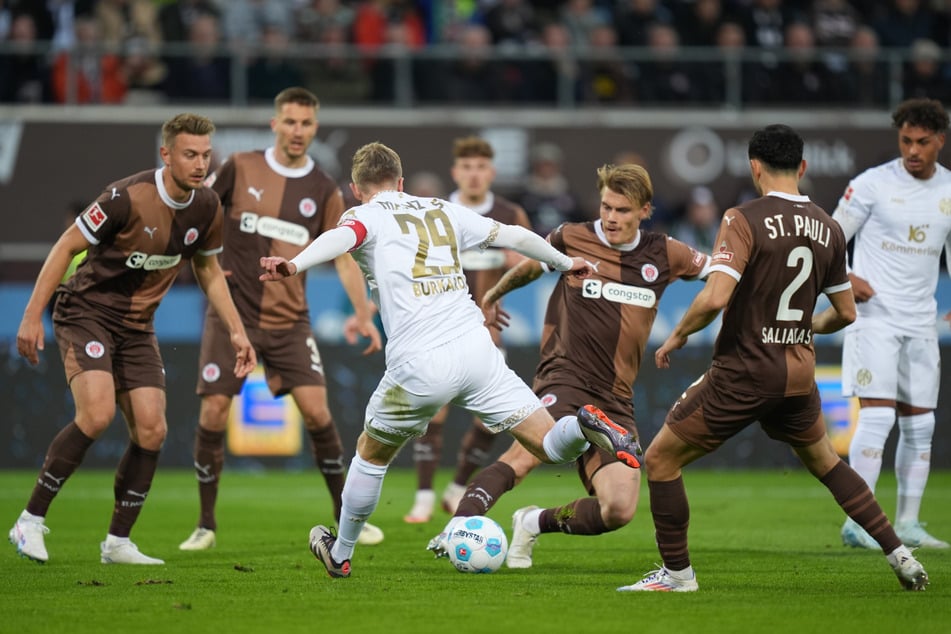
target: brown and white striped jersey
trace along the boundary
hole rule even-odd
[[[197,253],[207,255],[221,251],[221,215],[218,195],[205,188],[194,190],[188,202],[178,203],[167,194],[162,181],[164,168],[141,172],[108,185],[96,201],[77,217],[76,224],[90,244],[86,258],[66,284],[65,289],[77,302],[102,315],[109,324],[152,333],[154,312],[172,284],[184,263]]]
[[[711,272],[724,272],[739,281],[723,314],[721,329],[715,344],[711,376],[720,383],[730,385],[732,390],[766,397],[809,394],[814,386],[815,354],[813,344],[812,319],[819,293],[833,294],[850,288],[846,267],[846,244],[842,229],[827,213],[804,196],[796,196],[774,192],[729,210],[723,216],[712,259]]]
[[[594,265],[594,275],[582,280],[563,274],[556,284],[548,303],[542,335],[541,358],[536,375],[536,382],[565,382],[571,385],[581,382],[598,391],[608,391],[627,400],[633,397],[633,383],[637,375],[661,298],[667,286],[677,279],[690,279],[702,274],[709,258],[683,243],[658,233],[642,231],[632,250],[620,250],[609,245],[600,230],[600,221],[560,225],[548,238],[553,246],[569,256],[585,258]]]
[[[228,278],[232,296],[244,324],[249,327],[286,329],[297,323],[310,323],[305,293],[305,273],[275,283],[259,282],[260,271],[259,258],[263,256],[280,256],[290,260],[321,233],[335,227],[344,209],[342,194],[336,183],[311,160],[303,168],[286,168],[273,159],[273,150],[235,153],[207,179],[206,184],[218,193],[224,206],[224,252],[221,258],[223,268],[230,273]]]

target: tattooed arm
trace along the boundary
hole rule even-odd
[[[508,293],[524,286],[539,278],[544,272],[543,265],[536,260],[526,259],[505,273],[501,279],[491,288],[487,291],[483,297],[481,305],[485,318],[485,324],[489,327],[493,327],[500,330],[509,325],[509,314],[502,309],[499,305],[501,298]]]

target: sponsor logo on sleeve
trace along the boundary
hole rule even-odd
[[[98,203],[94,203],[87,210],[83,212],[82,217],[87,227],[93,231],[98,231],[106,221],[108,217]]]
[[[299,211],[302,216],[306,218],[310,218],[314,216],[317,210],[316,202],[311,198],[308,197],[303,199],[299,202]]]
[[[721,244],[717,252],[712,255],[712,262],[731,262],[734,257],[734,253],[727,250],[727,245],[725,241],[721,243]]]
[[[105,353],[105,348],[103,344],[96,340],[91,340],[85,346],[85,351],[87,356],[93,359],[100,359]]]
[[[184,245],[188,246],[196,242],[199,236],[199,231],[194,227],[190,227],[186,232],[184,239]]]
[[[556,395],[552,393],[548,393],[541,397],[540,401],[543,406],[547,408],[555,404],[558,400]]]
[[[691,248],[691,252],[693,253],[693,262],[695,266],[702,266],[706,258],[704,254],[697,251]]]
[[[854,191],[853,187],[849,186],[846,190],[843,197],[846,201],[850,201]]]
[[[204,186],[210,188],[216,183],[217,179],[217,172],[214,172],[207,176],[204,182],[203,181]]]

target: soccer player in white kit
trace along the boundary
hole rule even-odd
[[[633,467],[640,465],[634,455],[641,452],[635,438],[592,405],[583,406],[576,416],[566,416],[555,422],[534,393],[506,364],[484,324],[484,315],[470,297],[460,261],[461,250],[492,246],[510,248],[560,271],[586,278],[592,271],[585,259],[567,257],[531,231],[518,226],[502,224],[446,200],[416,197],[402,192],[402,167],[398,154],[379,142],[362,146],[353,157],[351,192],[364,204],[345,212],[336,228],[323,233],[290,262],[280,257],[261,257],[262,281],[279,280],[350,251],[362,270],[374,295],[387,336],[385,373],[367,406],[363,431],[344,486],[338,537],[322,524],[310,530],[310,549],[332,577],[350,577],[350,560],[361,529],[377,505],[388,466],[404,443],[424,433],[429,420],[444,405],[451,402],[477,415],[492,432],[508,431],[539,459],[551,463],[571,462],[593,442]]]
[[[950,119],[939,100],[913,99],[901,103],[891,117],[897,131],[901,157],[869,169],[851,181],[833,215],[850,241],[854,236],[854,252],[850,276],[857,305],[857,320],[846,332],[843,349],[843,395],[860,397],[859,422],[849,450],[849,462],[874,491],[882,466],[884,446],[897,416],[900,431],[895,460],[898,489],[895,529],[905,546],[946,548],[950,545],[926,532],[918,516],[928,476],[940,376],[936,291],[942,249],[951,250],[951,172],[936,162],[944,143]],[[878,549],[878,543],[849,518],[841,530],[844,545]]]

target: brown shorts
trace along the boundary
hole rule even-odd
[[[263,365],[269,389],[274,396],[281,396],[300,386],[325,386],[322,364],[316,341],[308,324],[296,324],[292,328],[276,330],[272,329],[246,328],[247,335],[258,356],[258,361]],[[201,344],[199,365],[200,369],[197,391],[199,395],[215,394],[236,395],[241,391],[245,379],[234,376],[235,354],[228,330],[214,311],[210,310],[206,313]]]
[[[165,390],[165,371],[155,333],[114,326],[109,319],[67,294],[61,294],[56,303],[53,314],[54,332],[60,351],[68,384],[77,375],[85,371],[98,370],[108,372],[113,375],[116,391],[122,391],[142,387],[157,387]]]
[[[819,441],[826,433],[818,388],[814,385],[811,394],[795,396],[775,396],[765,397],[739,392],[717,382],[709,371],[685,391],[668,412],[665,423],[680,439],[692,446],[711,452],[751,424],[757,421],[769,437],[796,447],[807,446]]]
[[[584,386],[569,385],[536,381],[532,387],[542,403],[556,421],[565,416],[574,416],[583,405],[592,404],[601,409],[614,422],[623,427],[636,436],[637,432],[634,416],[632,401],[610,394],[593,391]],[[613,454],[593,445],[576,460],[579,477],[590,496],[596,494],[591,480],[596,472],[603,466],[617,462],[617,458]]]

